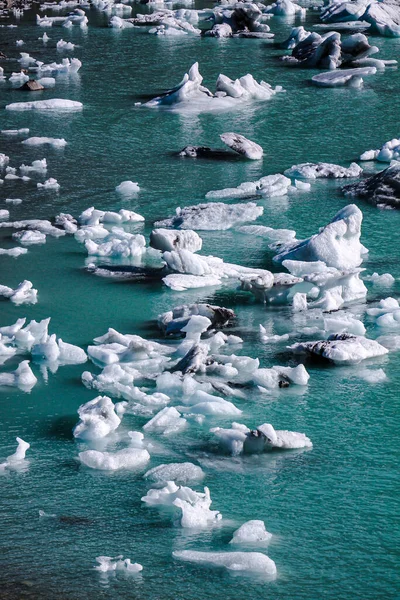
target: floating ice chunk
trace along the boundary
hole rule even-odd
[[[13,303],[17,305],[24,304],[35,304],[37,301],[37,295],[38,291],[33,288],[33,284],[29,280],[24,280],[14,289],[7,287],[9,286],[0,285],[0,295],[10,299]]]
[[[118,193],[125,197],[134,197],[140,190],[140,188],[137,182],[133,182],[129,180],[125,181],[124,181],[115,188]]]
[[[26,230],[24,231],[20,231],[12,234],[13,239],[17,240],[20,243],[24,245],[29,245],[42,244],[46,243],[46,235],[39,231],[33,230]]]
[[[33,345],[32,350],[31,348],[32,357],[41,360],[46,360],[51,363],[57,360],[59,356],[60,352],[59,348],[56,341],[56,336],[57,335],[53,334],[44,341],[38,344]]]
[[[356,364],[366,359],[386,355],[389,351],[376,341],[360,336],[356,336],[348,334],[333,334],[327,340],[323,340],[297,343],[289,347],[295,354],[299,353],[312,354],[317,356],[321,356],[337,364]]]
[[[400,350],[400,335],[384,335],[379,337],[376,341],[386,348],[387,348],[389,352],[396,351]]]
[[[323,318],[324,326],[325,331],[329,333],[342,333],[347,332],[356,335],[364,336],[366,332],[364,324],[359,320],[349,314],[345,314],[337,313],[337,314],[329,316]]]
[[[42,77],[36,81],[46,89],[55,87],[56,82],[55,78],[51,77]]]
[[[400,175],[400,162],[394,162],[391,166],[380,172],[356,183],[347,185],[341,189],[346,196],[363,198],[375,206],[389,206],[395,208],[400,208],[400,193],[399,189]]]
[[[302,26],[292,28],[291,32],[289,36],[285,41],[280,43],[279,47],[283,49],[292,49],[298,45],[301,42],[307,38],[310,34],[310,32],[305,30],[303,26]]]
[[[61,227],[68,233],[73,234],[77,232],[78,228],[77,222],[71,214],[65,213],[61,213],[55,217],[55,224]]]
[[[161,314],[158,318],[158,325],[166,335],[181,332],[193,315],[199,315],[209,318],[212,327],[225,327],[235,316],[234,311],[223,307],[215,306],[208,304],[199,304],[184,305],[176,307],[171,311]]]
[[[67,42],[62,39],[61,39],[57,42],[56,46],[57,50],[66,51],[70,51],[74,50],[75,46],[76,45],[71,42]]]
[[[26,254],[28,250],[25,248],[17,247],[16,247],[8,249],[0,248],[0,255],[5,255],[10,256],[15,258],[23,254]]]
[[[116,15],[115,15],[110,19],[109,23],[109,27],[115,28],[118,29],[130,28],[134,28],[135,26],[134,24]]]
[[[99,439],[104,437],[119,427],[121,420],[115,412],[114,405],[109,397],[105,396],[99,396],[94,399],[79,407],[78,412],[80,419],[73,431],[74,437],[86,440],[92,440]]]
[[[20,72],[13,72],[9,79],[10,82],[13,83],[22,85],[30,79],[28,75],[22,71]]]
[[[193,482],[201,481],[205,477],[205,473],[200,467],[189,462],[185,462],[181,463],[176,463],[162,464],[147,471],[144,475],[145,478],[154,484],[160,485],[164,485],[169,481],[173,481],[183,485]]]
[[[6,198],[5,202],[9,204],[17,205],[22,203],[22,199],[16,198]]]
[[[17,387],[23,391],[28,392],[32,389],[37,382],[37,379],[33,373],[29,365],[29,361],[26,360],[21,362],[15,371],[8,373],[0,373],[0,386],[4,386]]]
[[[369,67],[339,70],[331,71],[313,76],[312,81],[316,86],[323,87],[330,87],[347,86],[355,88],[360,88],[363,84],[363,77],[370,75],[376,74],[377,69],[373,66]]]
[[[283,430],[275,430],[271,424],[265,423],[265,424],[258,426],[256,431],[259,435],[255,437],[260,437],[266,449],[294,449],[308,447],[312,447],[312,442],[305,434],[301,433]],[[251,441],[251,435],[248,440],[250,447]]]
[[[131,563],[131,560],[129,558],[123,559],[122,555],[115,557],[102,556],[96,557],[96,560],[99,564],[94,567],[94,569],[100,572],[104,573],[108,572],[121,571],[125,573],[137,573],[143,571],[143,566],[138,563]]]
[[[228,132],[220,135],[221,140],[229,147],[236,152],[243,155],[247,158],[253,160],[260,160],[263,156],[263,150],[261,146],[249,140],[240,134]]]
[[[47,162],[45,158],[41,159],[43,160],[37,160],[33,161],[31,165],[27,165],[23,164],[20,167],[20,171],[25,174],[33,172],[37,173],[42,174],[46,173],[47,169]]]
[[[264,521],[260,520],[250,520],[245,523],[236,530],[233,534],[232,540],[229,542],[232,544],[264,544],[270,541],[272,534],[267,531],[266,530]]]
[[[17,46],[21,46],[25,44],[25,43],[21,38],[20,40],[16,40],[16,44]]]
[[[49,100],[43,100],[27,102],[22,102],[9,104],[4,107],[8,110],[19,111],[31,110],[48,111],[58,111],[62,112],[79,111],[83,109],[83,104],[79,102],[65,99],[51,99]]]
[[[145,107],[164,107],[191,110],[198,112],[231,108],[240,103],[252,101],[268,100],[278,92],[283,90],[279,87],[273,89],[270,85],[263,81],[259,83],[249,74],[234,81],[224,75],[220,74],[217,81],[215,95],[202,85],[203,79],[198,70],[198,63],[194,63],[188,72],[184,76],[180,84],[165,94],[157,97],[144,104]]]
[[[255,196],[270,197],[274,197],[285,196],[288,192],[291,183],[290,179],[280,174],[276,174],[267,176],[253,182],[245,182],[234,188],[227,188],[220,190],[215,190],[209,191],[206,195],[206,199],[224,199],[228,198],[243,199],[250,198]],[[253,219],[246,219],[249,220],[254,220],[255,216]],[[233,205],[237,206],[241,205]]]
[[[261,340],[263,343],[267,343],[285,341],[289,339],[289,334],[277,335],[268,335],[267,332],[266,328],[262,325],[260,323],[259,328]]]
[[[143,426],[143,430],[150,432],[154,431],[167,435],[179,432],[187,426],[187,420],[181,417],[180,412],[173,407],[165,407]]]
[[[239,572],[242,571],[262,573],[271,577],[276,577],[276,566],[273,560],[264,554],[257,552],[202,552],[187,550],[173,552],[173,557],[180,560],[201,564],[209,565],[217,567],[223,567],[231,571]]]
[[[276,16],[292,16],[299,13],[302,15],[305,15],[306,9],[295,3],[290,0],[276,0],[276,2],[268,6],[265,11],[268,15],[268,13],[272,14]]]
[[[291,383],[299,385],[308,385],[309,376],[303,364],[296,367],[287,367],[275,366],[271,368],[265,368],[257,369],[253,374],[253,380],[255,384],[267,389],[282,387],[287,387]]]
[[[195,275],[200,276],[213,274],[213,269],[204,258],[185,249],[181,249],[177,251],[165,252],[163,254],[163,258],[170,270],[180,273]]]
[[[9,161],[9,157],[3,153],[0,153],[0,168],[4,168],[8,165]]]
[[[21,229],[26,228],[30,230],[36,230],[47,235],[50,235],[54,237],[60,237],[66,235],[65,231],[53,226],[50,221],[37,219],[27,219],[29,220],[15,221],[3,225],[5,226],[12,227],[17,229]],[[0,228],[2,225],[0,222]]]
[[[57,342],[59,350],[59,355],[58,359],[61,363],[66,364],[81,364],[87,362],[87,356],[84,350],[79,347],[78,346],[63,342],[63,341],[60,337]]]
[[[167,251],[171,251],[179,249],[185,249],[194,252],[201,250],[202,246],[202,238],[194,231],[187,229],[180,231],[173,231],[166,229],[159,228],[152,231],[150,237],[150,246],[163,252]]]
[[[252,292],[256,298],[265,303],[279,304],[286,303],[293,287],[302,282],[304,279],[283,273],[273,274],[270,272],[266,272],[261,275],[243,275],[239,277],[241,289]]]
[[[219,277],[215,275],[211,275],[199,276],[183,274],[171,274],[164,277],[162,281],[163,281],[165,285],[175,291],[184,291],[188,289],[203,288],[203,287],[216,286],[221,284],[221,281]]]
[[[178,486],[172,481],[168,481],[166,486],[160,489],[150,489],[146,496],[142,497],[142,501],[151,506],[155,506],[159,505],[164,506],[177,507],[181,512],[180,526],[187,528],[204,528],[221,520],[222,516],[220,512],[210,510],[211,502],[210,493],[207,487],[204,488],[204,493],[197,492],[188,487]]]
[[[109,452],[102,452],[95,450],[89,450],[79,453],[79,460],[88,467],[95,469],[113,471],[123,469],[135,469],[142,468],[150,459],[150,455],[146,449],[141,449],[133,447],[129,447],[113,453]]]
[[[307,305],[307,296],[306,294],[297,292],[293,297],[293,311],[296,312],[300,312],[306,310],[307,310],[308,306]]]
[[[298,243],[274,257],[274,261],[282,263],[286,259],[305,261],[323,261],[327,266],[345,270],[360,266],[363,259],[362,255],[365,251],[360,242],[362,213],[356,205],[352,204],[345,207],[339,211],[331,221],[316,234],[305,240]]]
[[[380,149],[373,150],[369,150],[365,152],[360,156],[359,160],[365,161],[376,160],[380,162],[389,162],[400,159],[400,139],[395,138],[384,143]]]
[[[6,220],[8,220],[10,215],[9,211],[5,209],[0,209],[0,219],[1,221]]]
[[[24,135],[28,135],[29,133],[29,129],[27,128],[23,128],[19,129],[15,129],[5,130],[1,130],[1,134],[9,136],[15,136]]]
[[[50,190],[58,191],[60,189],[60,185],[57,181],[57,180],[53,178],[50,178],[43,183],[43,184],[39,182],[38,184],[37,182],[37,186],[39,189]]]
[[[5,336],[14,336],[24,325],[26,321],[26,318],[21,318],[16,321],[16,323],[10,326],[8,326],[0,327],[0,335]]]
[[[372,316],[378,316],[387,313],[395,311],[400,310],[400,306],[398,300],[391,297],[387,297],[387,298],[380,300],[376,308],[367,309],[367,313]]]
[[[201,204],[177,209],[175,216],[156,223],[155,227],[173,227],[183,229],[206,230],[223,230],[228,229],[236,224],[254,220],[263,214],[263,208],[258,206],[254,203],[238,204],[230,205],[219,202],[215,203]]]
[[[215,401],[208,400],[204,402],[200,402],[190,406],[190,409],[187,409],[189,413],[199,414],[207,416],[238,416],[242,414],[242,411],[236,407],[233,403],[222,399],[223,398],[216,398]],[[183,411],[186,407],[180,406],[179,409]]]
[[[64,148],[67,143],[64,138],[39,137],[35,136],[36,137],[31,137],[24,140],[21,143],[28,146],[34,146],[45,145],[45,144],[53,146],[55,148]]]
[[[17,448],[15,453],[7,457],[6,461],[0,464],[0,471],[4,470],[7,468],[15,468],[25,461],[26,451],[30,448],[30,444],[25,441],[19,437],[17,437],[16,440],[18,444]]]
[[[304,163],[292,166],[291,168],[283,172],[287,177],[308,179],[325,178],[338,178],[359,177],[363,170],[357,163],[351,163],[350,167],[346,168],[335,164],[320,162],[322,163]]]
[[[371,384],[380,383],[388,380],[387,376],[383,369],[359,369],[357,372],[357,377],[359,377]]]

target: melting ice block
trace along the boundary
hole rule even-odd
[[[50,100],[43,100],[27,102],[21,102],[9,104],[4,107],[8,110],[17,111],[33,110],[46,111],[57,111],[64,112],[79,111],[83,109],[83,104],[79,102],[66,99],[52,99]]]
[[[105,396],[99,396],[94,399],[79,407],[78,412],[80,419],[73,431],[74,437],[86,440],[93,440],[102,438],[117,429],[121,421],[115,412],[115,408],[113,403],[109,397]]]
[[[289,347],[295,354],[299,353],[312,354],[317,356],[321,356],[337,364],[356,364],[366,359],[381,356],[387,354],[388,350],[376,341],[360,336],[356,336],[348,334],[333,334],[327,340],[323,340],[297,343]]]
[[[331,221],[316,234],[307,239],[293,245],[274,257],[275,261],[281,263],[287,259],[299,261],[323,261],[327,266],[345,270],[357,267],[361,264],[365,250],[360,241],[362,217],[362,213],[356,205],[352,204],[340,210]]]
[[[236,152],[244,156],[249,159],[254,160],[260,160],[263,156],[263,150],[261,146],[249,140],[243,136],[237,133],[229,132],[220,135],[221,140],[229,147]]]
[[[272,534],[266,530],[264,521],[260,520],[250,520],[237,529],[233,534],[232,540],[229,542],[232,544],[264,544],[270,541]]]
[[[95,450],[89,450],[79,453],[79,460],[85,465],[91,468],[95,469],[112,471],[122,469],[135,469],[143,467],[150,459],[150,455],[146,449],[131,447],[113,453],[109,452],[103,452]]]
[[[159,228],[153,230],[150,235],[150,246],[163,252],[168,251],[173,251],[179,249],[186,249],[192,252],[196,252],[202,249],[202,238],[194,231],[189,229],[181,230],[182,231]]]
[[[216,523],[223,518],[219,511],[214,511],[210,510],[211,502],[210,493],[207,487],[204,488],[204,493],[197,492],[188,487],[178,486],[172,481],[168,481],[166,486],[160,489],[150,489],[146,496],[142,497],[142,501],[151,506],[168,506],[178,508],[181,514],[180,525],[185,528],[203,528]]]
[[[115,557],[101,556],[96,557],[96,562],[100,563],[93,568],[98,571],[103,573],[117,571],[122,571],[125,573],[137,573],[143,571],[143,566],[138,563],[131,563],[131,559],[127,558],[123,560],[123,554]]]
[[[37,379],[33,373],[29,365],[29,361],[26,360],[21,362],[15,371],[8,373],[0,373],[0,386],[6,386],[17,387],[24,391],[29,392],[34,386],[37,382]]]
[[[173,552],[173,557],[180,560],[201,564],[211,565],[217,567],[223,567],[229,570],[237,572],[244,571],[262,573],[272,577],[276,575],[276,566],[273,560],[264,554],[257,552],[203,552],[187,550]]]
[[[319,74],[312,77],[312,83],[317,86],[322,87],[332,87],[347,86],[357,88],[361,87],[363,83],[363,77],[370,75],[376,74],[377,69],[373,66],[370,67],[358,68],[330,71],[326,73]]]
[[[17,448],[14,454],[8,456],[5,462],[0,464],[0,471],[9,468],[17,467],[25,460],[26,452],[30,447],[30,444],[25,441],[19,437],[17,437],[16,440],[18,444]]]
[[[249,221],[253,221],[263,214],[263,207],[259,207],[255,203],[249,202],[245,204],[238,204],[230,205],[219,202],[214,203],[202,204],[177,209],[175,216],[156,223],[156,227],[173,227],[183,229],[206,230],[225,230],[237,224]]]
[[[319,162],[321,163],[304,163],[293,166],[285,171],[283,172],[287,177],[305,179],[328,178],[342,178],[359,177],[363,170],[357,163],[351,163],[350,167],[346,168],[335,164]]]
[[[144,475],[145,478],[154,484],[160,485],[161,484],[165,485],[169,481],[173,481],[183,485],[193,482],[201,481],[206,476],[201,467],[189,462],[184,462],[182,463],[176,463],[162,464],[147,471]]]

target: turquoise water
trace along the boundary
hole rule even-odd
[[[277,428],[304,431],[315,444],[312,450],[238,458],[223,456],[212,444],[209,427],[229,425],[232,419],[207,420],[203,426],[193,424],[175,439],[155,439],[161,446],[148,465],[189,460],[203,467],[214,505],[226,519],[220,528],[193,533],[177,528],[163,512],[143,506],[140,499],[149,487],[138,472],[101,473],[80,467],[75,457],[85,446],[71,437],[78,406],[96,396],[79,382],[83,370],[97,371],[91,364],[62,367],[44,383],[37,366],[32,367],[40,380],[29,395],[6,387],[1,390],[0,460],[14,451],[16,434],[30,442],[28,470],[9,473],[1,477],[0,548],[0,598],[91,600],[115,598],[204,600],[223,596],[228,600],[258,597],[283,599],[386,599],[399,597],[398,552],[398,414],[400,374],[399,354],[393,353],[370,364],[384,369],[389,380],[372,386],[359,376],[360,367],[332,367],[309,362],[310,385],[269,396],[253,392],[234,403],[244,411],[240,421],[252,427],[268,420]],[[364,151],[398,135],[400,73],[392,68],[367,79],[363,90],[324,90],[310,87],[311,71],[285,69],[276,58],[283,53],[261,40],[177,38],[164,39],[134,30],[117,31],[105,28],[106,18],[91,10],[89,30],[50,28],[47,49],[38,38],[43,32],[28,12],[16,29],[1,29],[2,48],[11,59],[2,63],[7,73],[18,70],[16,38],[27,43],[20,49],[47,63],[56,59],[55,41],[62,38],[80,45],[73,54],[84,64],[76,77],[57,77],[56,89],[37,94],[35,98],[62,97],[84,102],[84,112],[66,116],[7,112],[4,105],[22,100],[22,93],[0,83],[1,129],[30,127],[30,134],[65,138],[69,143],[62,151],[46,148],[27,149],[15,140],[1,136],[0,151],[10,155],[12,167],[47,156],[48,174],[62,184],[59,194],[40,192],[31,183],[5,182],[0,188],[0,208],[9,207],[11,219],[50,218],[62,211],[76,215],[89,206],[112,210],[127,208],[145,215],[146,225],[135,228],[148,236],[154,221],[172,214],[176,207],[202,202],[206,192],[281,171],[299,162],[323,160],[347,165]],[[261,366],[296,364],[283,343],[267,346],[260,343],[257,329],[260,322],[278,334],[294,329],[289,308],[264,308],[233,285],[176,293],[156,283],[120,283],[91,276],[84,269],[86,254],[73,238],[48,239],[44,246],[33,247],[21,258],[0,257],[1,283],[12,286],[27,278],[40,290],[38,304],[18,307],[1,301],[0,326],[10,324],[22,316],[36,320],[51,316],[50,331],[64,340],[84,347],[110,327],[148,337],[159,336],[154,322],[159,313],[186,302],[205,301],[233,308],[238,316],[231,331],[244,339],[242,354],[260,358]],[[266,102],[218,114],[183,115],[137,108],[133,104],[174,85],[197,59],[206,85],[212,88],[220,71],[233,78],[249,73],[274,85],[282,85],[287,91]],[[273,583],[174,561],[171,552],[178,549],[225,550],[234,529],[249,519],[263,519],[274,536],[267,553],[277,564],[278,576]],[[265,207],[258,224],[295,229],[299,238],[312,234],[347,203],[336,182],[318,181],[309,193],[258,201]],[[367,302],[391,295],[399,298],[399,212],[378,210],[360,202],[364,215],[362,242],[370,249],[366,273],[389,272],[398,280],[389,291],[371,286]],[[242,265],[276,269],[265,240],[227,232],[202,232],[203,251]],[[233,129],[264,146],[264,162],[181,160],[173,154],[188,144],[219,146],[219,134]],[[145,566],[138,577],[102,579],[93,569],[96,556],[122,554]],[[122,201],[114,187],[127,178],[139,182],[142,191],[136,200]],[[400,58],[400,40],[374,39],[384,58]],[[286,38],[292,25],[281,18],[269,22],[279,41]],[[125,415],[121,430],[139,430],[147,419]],[[11,229],[0,229],[0,247],[11,247]],[[38,517],[39,510],[62,517],[78,517],[80,522]],[[370,337],[379,335],[368,317],[364,317]],[[10,196],[24,199],[18,207],[3,203]],[[1,371],[11,371],[18,362],[10,359]],[[306,27],[317,18],[309,16]]]

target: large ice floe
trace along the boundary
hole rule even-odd
[[[173,552],[173,557],[179,560],[191,562],[197,564],[201,564],[225,568],[230,571],[239,572],[253,572],[263,574],[273,578],[276,576],[276,566],[274,561],[264,554],[259,552],[204,552],[187,550]]]
[[[274,450],[274,449],[285,450],[304,448],[312,448],[312,442],[305,434],[301,433],[284,430],[275,430],[271,424],[265,423],[252,430],[242,424],[236,423],[232,423],[232,429],[227,429],[216,427],[210,430],[217,438],[220,444],[224,450],[235,456],[242,454],[251,454]]]
[[[143,468],[150,459],[150,455],[147,449],[139,447],[135,444],[115,452],[103,452],[96,450],[87,450],[79,453],[79,459],[81,463],[90,468],[108,471],[113,471],[123,469],[137,470]],[[135,434],[143,439],[143,435],[139,432],[130,432]]]
[[[342,189],[345,195],[354,198],[361,198],[376,206],[396,208],[400,208],[400,162],[393,161],[393,164],[386,169],[376,174],[361,180],[359,182],[345,186]]]
[[[164,94],[156,97],[141,106],[152,108],[158,108],[163,107],[178,110],[187,110],[197,112],[229,109],[247,102],[268,100],[283,89],[279,86],[274,88],[262,80],[259,84],[250,73],[238,79],[232,80],[221,73],[217,80],[215,94],[202,85],[203,77],[199,74],[198,63],[194,63],[190,69],[185,75],[181,83]]]
[[[207,527],[216,523],[222,519],[221,512],[210,510],[211,502],[210,493],[207,487],[204,488],[204,493],[195,491],[188,487],[176,485],[174,481],[168,481],[165,487],[158,489],[150,489],[146,495],[141,498],[148,506],[164,506],[173,508],[179,515],[179,524],[185,528],[202,528]]]
[[[37,298],[38,290],[34,288],[32,282],[24,280],[14,289],[4,285],[0,285],[0,297],[2,296],[8,299],[12,302],[17,305],[24,304],[34,304],[37,302]]]
[[[0,472],[8,468],[12,470],[15,469],[17,470],[25,465],[27,461],[25,460],[26,452],[30,447],[30,444],[26,442],[21,438],[17,436],[16,440],[18,444],[16,451],[11,455],[7,457],[5,462],[0,463]]]
[[[337,364],[356,364],[366,359],[382,356],[388,353],[388,350],[376,341],[364,337],[347,334],[335,334],[324,340],[297,343],[289,347],[295,354],[308,354],[323,357]]]
[[[49,100],[42,100],[23,102],[8,104],[5,108],[12,111],[18,111],[35,110],[47,112],[57,111],[64,112],[79,111],[83,109],[83,104],[79,102],[65,99],[53,99]]]

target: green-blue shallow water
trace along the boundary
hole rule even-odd
[[[385,369],[387,381],[370,385],[360,375],[360,367],[336,367],[307,363],[310,379],[308,387],[285,390],[271,396],[253,392],[235,404],[244,411],[238,420],[252,427],[266,421],[278,428],[304,432],[313,440],[314,449],[233,459],[215,451],[208,428],[230,424],[233,419],[207,419],[203,426],[193,424],[176,438],[154,439],[161,447],[152,455],[149,467],[165,462],[191,461],[203,467],[215,509],[223,513],[222,527],[194,533],[174,526],[163,512],[143,506],[141,499],[149,487],[140,473],[95,471],[80,467],[76,455],[87,446],[72,439],[78,406],[96,396],[79,381],[83,370],[98,371],[92,364],[62,367],[44,383],[38,366],[32,366],[39,380],[29,395],[10,388],[1,388],[0,461],[13,452],[17,434],[31,443],[27,471],[6,473],[1,477],[0,546],[0,598],[88,600],[102,599],[185,600],[272,598],[280,600],[394,599],[399,597],[398,416],[400,380],[400,354],[393,353],[369,364]],[[347,165],[364,151],[398,135],[400,71],[391,68],[366,80],[364,89],[316,89],[308,83],[314,71],[285,69],[276,58],[283,53],[261,40],[230,39],[162,38],[135,30],[118,31],[105,27],[107,18],[91,10],[89,30],[36,27],[33,14],[27,13],[16,29],[1,28],[1,48],[10,59],[2,62],[7,75],[17,70],[19,49],[47,63],[57,59],[55,42],[62,38],[79,44],[73,54],[84,63],[76,77],[57,76],[55,89],[36,94],[34,99],[61,97],[83,102],[83,112],[69,115],[5,112],[4,105],[27,99],[5,82],[0,84],[0,129],[30,127],[30,134],[65,138],[69,144],[62,150],[23,147],[17,139],[0,136],[0,151],[10,156],[12,167],[47,157],[48,175],[59,180],[61,192],[41,192],[31,183],[5,181],[0,190],[0,208],[9,208],[12,219],[51,218],[63,211],[77,216],[88,206],[111,210],[132,209],[143,215],[147,223],[134,229],[148,236],[155,220],[172,215],[176,207],[199,203],[208,190],[234,186],[306,161],[326,161]],[[154,321],[160,313],[182,303],[204,301],[233,308],[238,316],[231,331],[244,339],[242,354],[260,358],[261,366],[295,363],[283,344],[262,345],[257,331],[260,323],[278,334],[288,330],[291,308],[268,309],[230,286],[176,293],[156,283],[121,283],[89,275],[84,269],[86,252],[72,237],[48,238],[44,246],[30,247],[27,255],[16,259],[0,256],[1,283],[12,286],[28,278],[40,292],[37,305],[16,307],[6,300],[0,302],[0,326],[11,324],[21,316],[37,320],[51,316],[50,330],[65,341],[85,347],[109,328],[153,338],[159,335]],[[287,91],[269,101],[218,114],[184,115],[134,107],[134,103],[176,85],[194,61],[198,61],[205,85],[212,88],[220,71],[233,78],[249,73]],[[248,519],[262,519],[274,536],[267,553],[277,564],[278,578],[272,582],[174,561],[171,553],[177,549],[226,550],[233,531]],[[256,223],[295,230],[300,239],[314,233],[348,202],[340,193],[341,182],[317,181],[309,193],[258,201],[265,211]],[[364,216],[362,242],[371,250],[365,265],[368,274],[390,272],[397,280],[390,290],[369,286],[368,303],[389,295],[399,297],[399,212],[376,209],[359,201]],[[265,240],[228,232],[202,232],[203,251],[242,265],[276,269]],[[182,160],[173,155],[187,144],[219,147],[219,133],[235,130],[264,146],[264,161],[247,162],[233,156],[227,161]],[[138,577],[101,578],[93,568],[96,556],[122,554],[145,566]],[[142,190],[135,200],[123,201],[114,190],[125,179],[137,180]],[[400,40],[373,39],[383,58],[400,58]],[[286,39],[291,22],[276,18],[269,22],[278,40]],[[124,431],[140,429],[147,419],[125,415],[121,427]],[[0,229],[0,247],[12,247],[11,229]],[[82,522],[39,517],[39,510],[62,517],[78,517]],[[367,316],[364,320],[371,338],[380,334]],[[5,198],[22,198],[20,206],[5,204]],[[46,30],[51,39],[45,48],[39,38]],[[14,369],[18,361],[9,360],[0,370]],[[17,38],[26,41],[21,49],[14,46]],[[311,14],[304,26],[317,21]]]

